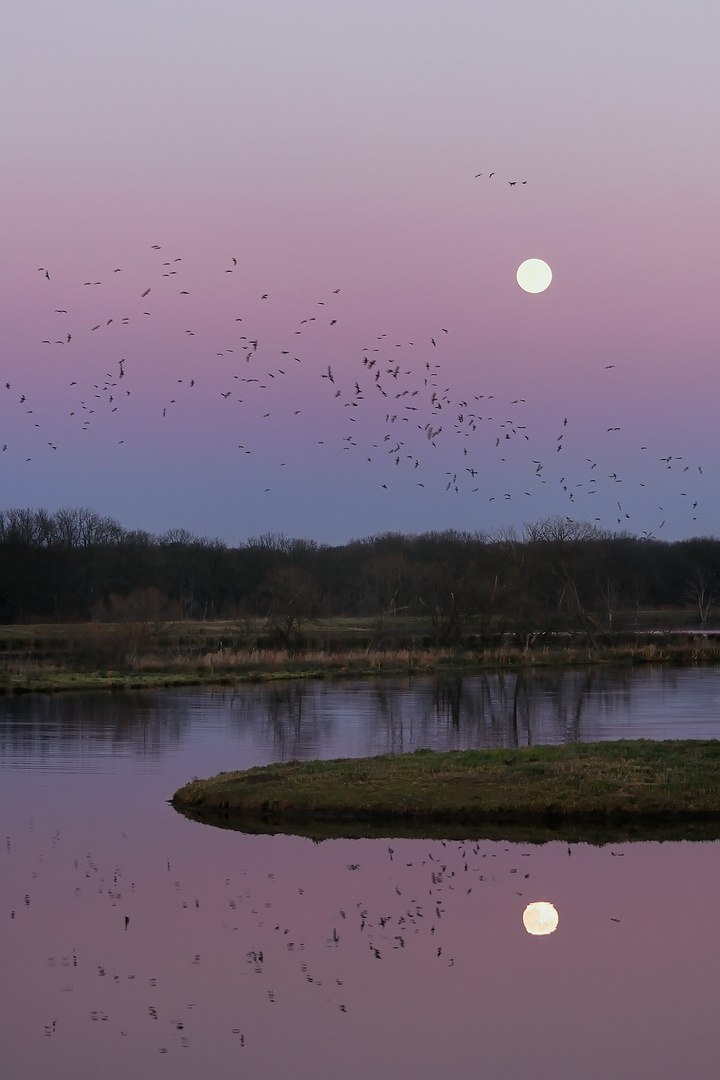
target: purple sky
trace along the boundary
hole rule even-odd
[[[92,506],[134,528],[183,527],[235,541],[270,530],[333,542],[386,530],[494,529],[556,513],[671,539],[720,531],[720,506],[716,492],[718,167],[716,50],[720,12],[705,2],[600,3],[356,2],[130,2],[114,7],[71,0],[62,5],[6,4],[0,17],[3,205],[1,278],[3,378],[0,387],[0,506]],[[554,271],[551,289],[535,297],[520,292],[514,270],[526,257],[543,257]]]

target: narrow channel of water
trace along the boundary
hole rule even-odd
[[[126,757],[133,760],[137,769],[154,769],[159,759],[186,762],[192,774],[295,758],[372,755],[387,752],[407,752],[422,746],[444,749],[527,745],[625,738],[720,738],[720,668],[596,669],[523,673],[426,677],[298,681],[246,685],[236,690],[216,689],[13,697],[0,699],[0,767],[63,770],[115,770]]]

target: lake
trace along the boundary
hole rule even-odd
[[[475,1078],[705,1078],[717,1074],[716,1001],[720,856],[718,843],[523,844],[483,840],[339,839],[317,843],[299,836],[254,836],[197,824],[176,813],[165,800],[191,776],[292,758],[352,756],[433,746],[439,749],[617,738],[720,737],[720,670],[716,669],[627,669],[484,676],[273,683],[220,691],[198,690],[0,699],[0,962],[2,966],[0,1064],[10,1080],[217,1078],[328,1080]],[[541,900],[555,905],[558,929],[541,937],[528,933],[522,920],[527,906]]]

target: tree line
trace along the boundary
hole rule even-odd
[[[263,618],[275,627],[279,636],[297,633],[303,622],[320,617],[373,617],[387,624],[404,616],[422,617],[436,644],[456,644],[469,629],[480,635],[509,630],[520,636],[562,629],[582,629],[590,634],[620,629],[646,609],[685,608],[704,627],[720,590],[720,539],[705,537],[669,542],[603,530],[591,524],[553,516],[516,530],[462,532],[451,530],[414,535],[386,533],[336,546],[269,533],[233,546],[179,529],[159,535],[123,528],[119,522],[88,509],[39,510],[10,509],[0,512],[0,620],[4,623],[121,619],[149,605],[157,618],[220,619]]]

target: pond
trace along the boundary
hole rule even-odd
[[[317,843],[299,836],[256,836],[199,825],[175,813],[165,801],[188,776],[294,757],[358,755],[430,745],[442,748],[626,737],[717,737],[720,733],[720,670],[555,671],[517,681],[513,676],[270,684],[229,692],[191,691],[4,699],[0,704],[0,962],[2,966],[1,1050],[4,1074],[15,1080],[187,1077],[308,1078],[507,1078],[708,1077],[717,1075],[719,843],[528,844],[480,839],[335,839]],[[538,936],[525,929],[529,904],[552,903],[559,919],[554,932]]]

